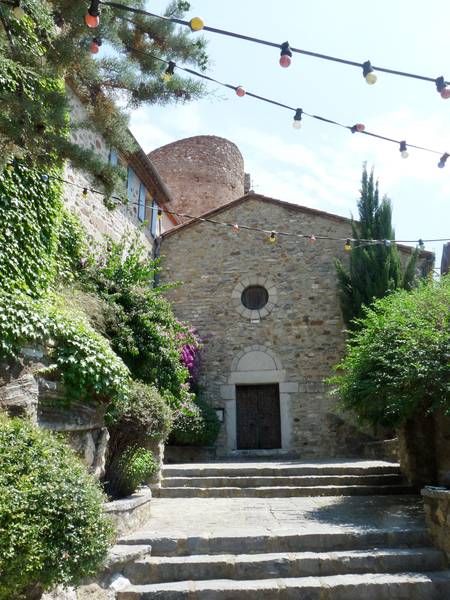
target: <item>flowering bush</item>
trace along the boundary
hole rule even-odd
[[[200,367],[200,355],[201,341],[194,329],[190,329],[189,332],[191,339],[190,341],[182,346],[180,358],[182,365],[189,371],[189,383],[191,388],[193,388],[197,385]],[[182,335],[182,339],[187,336]]]

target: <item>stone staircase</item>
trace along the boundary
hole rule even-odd
[[[352,462],[299,464],[294,462],[262,463],[224,463],[196,465],[166,465],[163,469],[162,487],[153,493],[162,498],[195,497],[285,497],[359,495],[387,494],[404,494],[411,493],[412,489],[404,484],[398,465],[379,461],[362,461],[358,463]]]
[[[167,466],[164,471],[165,479],[160,498],[153,500],[153,516],[147,527],[120,541],[129,546],[152,545],[151,554],[127,564],[122,573],[130,584],[116,593],[117,600],[276,600],[450,600],[450,576],[444,554],[431,545],[424,523],[421,504],[417,496],[398,494],[403,487],[397,465],[370,461],[325,463],[244,463]],[[282,495],[283,491],[295,489],[295,494]],[[174,490],[186,492],[167,497]]]

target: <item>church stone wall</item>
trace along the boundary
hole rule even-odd
[[[216,226],[208,223],[197,223],[165,237],[162,242],[162,281],[182,281],[182,285],[168,292],[177,316],[195,326],[203,340],[201,380],[208,401],[215,407],[224,408],[224,422],[218,443],[221,451],[232,450],[235,445],[235,383],[279,382],[283,449],[307,457],[329,456],[350,453],[349,448],[340,445],[330,414],[336,409],[324,381],[332,372],[332,367],[342,356],[344,345],[343,323],[339,307],[334,262],[337,257],[346,260],[342,242],[280,238],[276,244],[270,244],[264,234]],[[265,228],[344,238],[350,235],[350,223],[344,220],[306,212],[261,200],[256,196],[218,214],[217,219]],[[240,290],[250,282],[266,285],[269,289],[269,310],[253,315],[239,307]],[[261,369],[239,366],[246,352],[252,361],[260,352],[266,352],[275,366],[262,365]]]

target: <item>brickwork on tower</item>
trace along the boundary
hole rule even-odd
[[[244,195],[244,164],[242,156],[236,145],[228,140],[219,137],[206,135],[183,139],[154,150],[148,156],[171,193],[174,210],[195,216],[228,203]]]

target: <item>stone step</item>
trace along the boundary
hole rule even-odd
[[[427,573],[373,574],[352,574],[316,577],[251,580],[229,580],[188,581],[132,586],[123,591],[117,592],[117,600],[151,600],[157,598],[161,600],[230,600],[234,599],[251,600],[412,600],[445,600],[450,598],[450,571],[442,571]]]
[[[163,479],[162,484],[163,488],[176,487],[204,488],[233,487],[245,488],[264,487],[292,487],[341,485],[389,485],[403,483],[400,474],[393,474],[353,475],[325,475],[303,476],[241,476],[205,477],[167,477]]]
[[[124,574],[132,584],[139,585],[182,581],[187,580],[230,579],[235,580],[335,575],[340,574],[383,573],[436,571],[445,569],[446,563],[444,555],[441,551],[431,548],[384,548],[386,549],[327,552],[314,552],[225,555],[197,555],[185,557],[150,557],[138,560],[126,567]]]
[[[334,463],[312,463],[288,462],[272,463],[244,462],[189,464],[165,465],[162,471],[163,477],[214,477],[265,476],[269,477],[280,476],[344,475],[400,474],[399,464],[380,461],[342,461]]]
[[[209,498],[213,497],[222,498],[249,497],[281,498],[288,497],[323,496],[366,496],[379,495],[410,494],[415,491],[410,487],[405,485],[349,485],[345,486],[330,485],[326,486],[314,486],[274,487],[270,486],[252,487],[174,487],[161,488],[154,490],[154,496],[162,498],[177,498],[181,497],[198,498]]]
[[[152,548],[152,557],[157,556],[171,557],[176,556],[236,554],[242,553],[249,554],[299,552],[309,551],[314,552],[325,552],[347,550],[369,550],[375,548],[421,547],[431,546],[429,536],[425,529],[378,529],[374,530],[352,529],[337,532],[331,531],[326,533],[311,531],[303,533],[284,533],[254,536],[248,535],[233,536],[213,535],[181,536],[158,536],[153,532],[145,533],[145,531],[137,532],[119,542],[138,545],[149,544]]]

